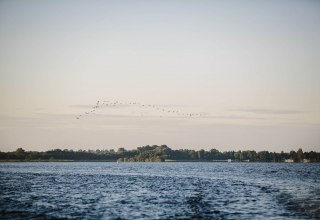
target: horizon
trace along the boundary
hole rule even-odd
[[[76,150],[98,149],[104,146],[108,149],[126,148],[131,149],[154,143],[165,143],[174,149],[190,149],[247,150],[279,152],[289,152],[300,148],[304,151],[320,151],[320,1],[268,1],[264,2],[246,1],[149,1],[145,0],[127,1],[92,1],[28,1],[6,0],[0,2],[0,93],[1,104],[0,113],[0,151],[13,151],[20,147],[30,151],[44,151],[61,147]]]
[[[319,151],[315,151],[311,150],[310,151],[306,151],[302,148],[296,149],[292,149],[288,151],[281,150],[279,151],[257,150],[253,149],[233,150],[235,149],[220,150],[220,149],[216,147],[208,148],[200,147],[196,149],[183,147],[179,148],[175,148],[167,145],[166,144],[163,144],[159,145],[147,145],[135,147],[122,147],[114,148],[110,147],[106,148],[100,147],[102,148],[96,148],[76,149],[59,147],[57,148],[50,148],[43,150],[28,150],[27,148],[19,147],[17,149],[10,151],[1,151],[0,149],[0,152],[13,152],[19,149],[22,149],[27,152],[44,152],[57,150],[66,151],[64,150],[71,151],[87,151],[85,152],[101,150],[103,151],[107,150],[108,151],[114,150],[114,152],[116,152],[120,150],[118,149],[123,149],[127,151],[133,151],[139,149],[137,148],[150,147],[154,147],[165,146],[171,149],[172,150],[193,150],[197,152],[201,150],[207,151],[208,152],[211,150],[216,150],[222,153],[225,152],[236,152],[234,153],[241,151],[241,152],[246,151],[253,151],[258,152],[267,151],[270,153],[289,153],[292,151],[296,152],[301,149],[304,152],[313,152],[320,153]]]

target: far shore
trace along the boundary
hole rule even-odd
[[[15,162],[117,162],[113,160],[112,161],[110,160],[0,160],[0,163]]]
[[[44,162],[48,163],[53,162],[98,162],[117,163],[187,163],[185,162],[198,163],[200,162],[205,163],[288,163],[286,162],[260,162],[254,161],[256,162],[240,161],[234,161],[230,162],[226,161],[218,161],[198,160],[176,160],[158,161],[150,161],[146,162],[138,161],[129,161],[121,162],[113,160],[0,160],[0,163],[6,163],[15,162],[19,163],[36,162]],[[293,162],[296,163],[303,163],[301,162]]]
[[[130,150],[126,150],[125,148],[120,148],[116,151],[112,149],[96,150],[81,150],[55,149],[47,151],[25,151],[22,147],[12,152],[0,152],[0,162],[115,162],[119,163],[136,162],[209,162],[221,162],[226,163],[231,162],[253,163],[251,162],[276,163],[315,163],[320,162],[320,152],[304,152],[300,147],[297,151],[283,152],[279,153],[266,151],[262,151],[256,152],[255,150],[233,151],[227,151],[221,152],[218,150],[213,148],[209,150],[176,149],[172,149],[166,145],[147,145]]]

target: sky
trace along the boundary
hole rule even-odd
[[[115,149],[122,147],[133,149],[140,146],[165,144],[174,149],[208,149],[215,148],[221,151],[234,150],[266,150],[279,152],[302,149],[306,151],[320,151],[320,2],[309,0],[255,1],[157,0],[121,0],[107,1],[59,0],[53,1],[31,0],[24,1],[12,0],[0,0],[0,151],[12,151],[19,147],[29,150],[43,151],[56,148],[67,149]],[[114,106],[102,106],[89,115],[83,113],[90,111],[97,101],[122,102]],[[153,105],[167,111],[180,111],[180,115],[162,112],[142,105]],[[189,117],[181,114],[204,114],[198,117]],[[136,105],[124,104],[133,102],[140,103]]]

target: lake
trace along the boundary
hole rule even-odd
[[[315,219],[320,218],[320,164],[251,163],[122,163],[92,162],[33,162],[28,163],[0,163],[0,207],[1,219],[130,219]]]

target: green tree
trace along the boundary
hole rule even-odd
[[[15,157],[16,155],[17,159],[25,159],[26,153],[24,149],[20,148],[18,148],[15,152]]]

